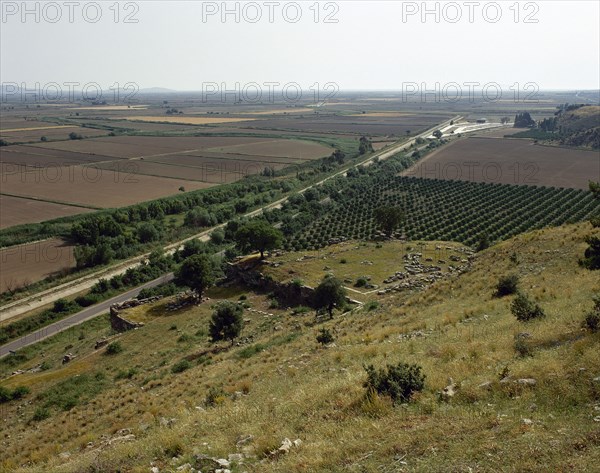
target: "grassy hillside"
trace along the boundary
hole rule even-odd
[[[585,248],[584,237],[593,231],[589,224],[584,223],[522,234],[476,255],[469,272],[439,280],[428,289],[368,295],[380,304],[367,304],[325,321],[316,320],[313,312],[279,307],[265,295],[254,294],[242,288],[214,288],[207,303],[178,311],[166,311],[168,301],[137,308],[129,315],[146,323],[144,327],[115,337],[123,351],[109,356],[104,347],[94,351],[95,339],[111,335],[103,317],[54,337],[0,362],[3,388],[26,386],[32,391],[23,398],[0,405],[3,420],[0,444],[3,471],[34,472],[124,472],[175,471],[183,465],[201,466],[198,455],[227,459],[232,453],[231,471],[245,472],[548,471],[594,471],[600,462],[600,334],[581,329],[581,320],[592,307],[592,296],[600,291],[599,274],[582,269],[577,263]],[[304,252],[283,254],[284,265],[267,269],[283,279],[329,271],[352,281],[371,269],[374,283],[403,268],[403,254],[418,251],[394,244],[347,244],[327,248],[309,259]],[[402,361],[421,365],[426,376],[425,387],[409,404],[394,405],[384,397],[365,397],[363,365],[384,366]],[[244,311],[245,325],[239,345],[213,345],[207,341],[207,325],[212,303],[221,299],[240,300],[240,296],[251,310]],[[548,316],[540,321],[518,322],[508,308],[514,296],[492,297],[499,277],[518,273],[521,290],[541,305]],[[333,345],[321,348],[314,338],[321,328],[328,328],[336,338]],[[287,452],[271,455],[285,438],[302,441]],[[457,394],[443,402],[439,394],[452,377]],[[8,376],[13,370],[34,368],[42,364],[43,370]],[[77,357],[65,366],[59,361],[69,351]],[[519,384],[518,379],[535,379],[535,384]]]

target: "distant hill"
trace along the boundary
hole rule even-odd
[[[600,106],[594,105],[564,104],[559,107],[552,117],[542,119],[530,130],[514,134],[510,137],[517,138],[532,138],[540,140],[556,142],[561,145],[596,149],[600,149]],[[515,126],[530,126],[526,124],[519,125],[515,119]],[[516,118],[522,118],[520,114]],[[521,115],[530,116],[526,113]]]
[[[600,106],[584,106],[571,110],[567,108],[558,112],[557,119],[557,128],[561,135],[561,143],[571,146],[586,147],[590,147],[594,149],[600,149]]]

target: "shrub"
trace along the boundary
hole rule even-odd
[[[344,258],[343,258],[340,260],[340,264],[347,264],[347,260]]]
[[[177,340],[177,342],[182,343],[187,343],[193,341],[193,337],[191,335],[187,334],[182,334]]]
[[[49,417],[50,416],[50,412],[48,408],[40,406],[35,411],[32,417],[32,420],[37,422],[45,419]]]
[[[13,390],[12,395],[12,399],[15,400],[23,398],[26,395],[30,393],[30,389],[28,387],[24,386],[18,386]]]
[[[425,375],[421,373],[422,368],[415,364],[408,364],[400,362],[397,366],[387,364],[387,369],[383,369],[376,370],[373,365],[365,366],[367,374],[367,379],[363,385],[367,390],[367,396],[374,392],[390,397],[394,403],[401,403],[408,402],[414,392],[422,391],[425,384]]]
[[[317,342],[318,342],[322,345],[326,345],[334,342],[334,338],[330,331],[326,328],[322,328],[316,338]]]
[[[171,369],[171,372],[175,374],[180,373],[185,371],[191,367],[191,363],[187,360],[183,359],[173,365]]]
[[[533,356],[532,348],[525,338],[522,336],[516,335],[514,343],[514,348],[517,353],[520,357],[526,357]]]
[[[4,403],[9,402],[12,398],[12,392],[7,388],[0,386],[0,403]]]
[[[222,388],[213,386],[209,390],[205,399],[205,406],[210,407],[223,403],[227,397],[225,393]]]
[[[363,277],[359,277],[356,282],[355,285],[355,287],[365,287],[368,283],[368,282],[367,278]]]
[[[584,327],[585,327],[592,332],[597,332],[600,328],[600,295],[596,295],[593,299],[595,305],[593,310],[587,314],[584,320]]]
[[[368,312],[369,312],[376,309],[380,306],[379,302],[375,301],[369,301],[364,305],[364,309]]]
[[[120,342],[116,341],[111,343],[107,345],[105,353],[107,355],[114,355],[119,353],[123,351],[123,348]]]
[[[588,314],[587,314],[584,320],[584,323],[588,330],[592,332],[597,332],[600,328],[600,313],[596,312],[592,312]]]
[[[30,393],[30,388],[23,386],[18,386],[12,391],[9,389],[4,387],[0,387],[0,404],[8,402],[12,400],[17,400],[22,398],[26,395]]]
[[[130,368],[127,370],[120,370],[114,378],[114,380],[127,379],[132,379],[138,372],[138,370],[134,368]]]
[[[536,303],[532,301],[523,293],[518,293],[511,305],[511,312],[519,321],[526,322],[534,319],[546,317],[542,308]]]
[[[517,275],[513,274],[513,275],[504,276],[500,278],[497,284],[496,288],[495,297],[502,297],[513,294],[517,293],[518,287],[519,279]]]

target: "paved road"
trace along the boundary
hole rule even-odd
[[[15,351],[26,346],[39,342],[39,341],[106,312],[112,304],[119,303],[137,296],[141,289],[156,286],[162,283],[169,281],[173,278],[173,274],[169,273],[145,284],[92,307],[87,308],[60,321],[0,347],[0,357],[7,355],[11,351]],[[367,165],[371,163],[377,158],[386,159],[411,146],[420,137],[428,136],[434,130],[449,124],[451,120],[446,121],[414,137],[410,140],[380,151],[372,155],[356,165]],[[211,232],[215,229],[226,225],[222,224],[179,242],[169,245],[165,249],[168,253],[172,253],[182,246],[184,242],[193,239],[208,240]],[[51,289],[47,292],[53,291],[52,298],[44,303],[47,303],[76,292],[75,288],[82,290],[80,285],[66,288],[67,294],[57,288]],[[289,197],[285,197],[260,209],[255,210],[245,215],[249,217],[258,215],[266,209],[279,208]],[[129,262],[124,266],[120,265],[118,270],[113,268],[112,275],[124,272],[124,268],[136,266],[148,256],[146,255]],[[328,180],[341,175],[346,175],[347,170],[343,170],[299,191],[301,193],[312,187],[321,185]],[[97,279],[90,277],[85,282],[85,286],[91,282],[95,283]],[[28,304],[27,310],[31,310],[32,306]],[[108,279],[107,274],[102,275]],[[459,116],[452,119],[457,120]],[[38,299],[38,304],[42,299]]]
[[[0,347],[0,357],[7,355],[12,351],[16,351],[24,347],[38,342],[46,338],[107,312],[112,304],[123,302],[130,299],[135,298],[142,289],[154,287],[169,281],[173,279],[173,272],[160,277],[96,305],[85,309],[68,317],[6,344]]]

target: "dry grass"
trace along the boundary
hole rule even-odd
[[[101,471],[148,472],[152,463],[167,472],[203,453],[220,458],[239,451],[235,444],[240,437],[253,435],[244,451],[252,455],[233,472],[268,472],[523,471],[594,471],[600,460],[598,425],[594,420],[600,406],[600,387],[592,381],[600,365],[599,336],[582,331],[579,322],[592,305],[590,296],[600,290],[597,274],[583,270],[576,264],[585,247],[582,238],[592,230],[588,223],[525,234],[481,253],[470,273],[441,282],[425,292],[402,297],[391,295],[380,298],[381,307],[369,313],[358,311],[316,325],[312,314],[292,316],[288,311],[268,309],[268,298],[247,292],[247,303],[272,315],[246,311],[244,335],[253,341],[214,354],[198,355],[209,348],[205,330],[210,311],[208,304],[168,314],[160,304],[137,316],[147,318],[144,328],[118,336],[125,350],[114,357],[92,349],[92,334],[69,350],[78,350],[79,358],[67,365],[7,379],[2,385],[28,384],[33,392],[22,401],[7,404],[1,431],[5,471],[34,472],[84,472]],[[386,399],[364,399],[364,363],[379,366],[400,361],[420,363],[427,376],[425,389],[409,405],[393,407]],[[50,418],[35,424],[29,421],[36,406],[36,395],[76,373],[99,372],[112,382],[95,398],[66,412],[53,412]],[[546,310],[547,319],[522,325],[509,312],[510,297],[499,299],[491,297],[499,277],[511,271],[520,274],[522,288]],[[29,350],[26,366],[45,358],[55,360],[64,351],[64,334]],[[514,335],[521,332],[530,332],[534,356],[520,358],[514,349]],[[284,437],[303,440],[301,446],[274,460],[263,454],[278,447]],[[114,435],[120,428],[130,428],[137,437],[132,442],[103,446],[102,435]],[[448,376],[459,384],[458,394],[449,402],[439,402],[437,392],[446,386]],[[329,327],[336,339],[334,347],[320,348],[314,338],[320,327]],[[533,377],[538,381],[535,387],[499,383],[500,376],[507,373],[514,378]],[[213,408],[203,404],[210,387],[221,387],[226,394]],[[177,375],[170,372],[170,366],[184,357],[192,359],[192,368]],[[225,297],[237,300],[244,290],[229,288],[212,292],[213,300]],[[128,367],[137,370],[130,378],[112,379]],[[177,419],[168,427],[160,419]],[[98,325],[90,333],[106,331]],[[261,350],[246,350],[260,344]]]

